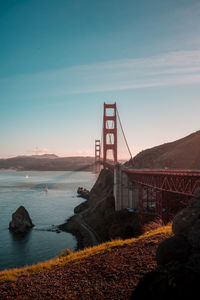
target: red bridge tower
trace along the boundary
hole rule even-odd
[[[108,104],[104,103],[104,108],[103,127],[103,159],[104,167],[107,162],[107,151],[110,150],[113,152],[114,164],[117,164],[117,110],[116,103],[112,104]]]

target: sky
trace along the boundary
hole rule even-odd
[[[54,153],[60,156],[93,156],[95,139],[101,138],[103,111],[103,102],[112,103],[116,102],[127,140],[133,156],[142,150],[181,138],[200,129],[200,0],[194,0],[136,0],[31,0],[0,0],[0,157],[4,158],[19,155]],[[119,158],[130,158],[121,136],[119,140],[118,154]]]

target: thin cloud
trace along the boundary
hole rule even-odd
[[[136,59],[126,59],[115,61],[111,61],[92,64],[75,66],[58,70],[42,72],[35,74],[20,75],[19,77],[7,78],[6,81],[13,88],[7,91],[19,95],[29,97],[56,97],[72,94],[90,93],[131,89],[135,89],[153,87],[181,85],[200,83],[200,50],[192,51],[180,51],[170,52],[155,56]],[[4,80],[2,87],[5,82]]]

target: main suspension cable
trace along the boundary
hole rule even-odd
[[[121,128],[124,139],[128,150],[131,158],[132,163],[133,161],[133,159],[132,154],[129,147],[125,134],[122,126],[121,120],[119,114],[118,109],[116,109],[118,118],[119,119],[119,123]]]

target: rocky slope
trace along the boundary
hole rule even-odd
[[[75,208],[75,215],[67,221],[67,223],[60,226],[60,229],[68,231],[72,233],[77,236],[79,242],[78,244],[78,248],[83,248],[94,244],[94,240],[91,239],[91,232],[96,236],[96,240],[100,243],[101,242],[107,241],[118,238],[123,238],[121,239],[137,236],[141,232],[139,228],[137,215],[127,210],[124,210],[116,212],[115,210],[113,192],[113,173],[108,170],[104,169],[100,173],[98,178],[95,184],[91,190],[89,194],[89,199],[81,204]]]
[[[192,169],[200,169],[200,131],[191,134],[183,138],[170,143],[168,143],[154,147],[150,149],[145,150],[136,155],[134,159],[134,164],[135,168],[157,168]]]

